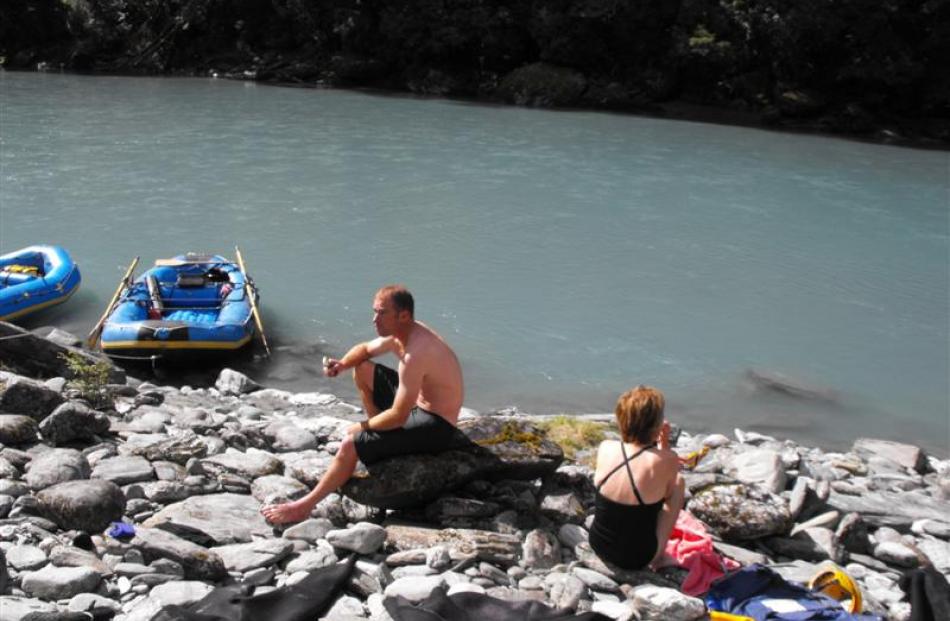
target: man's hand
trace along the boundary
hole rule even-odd
[[[340,360],[324,357],[323,360],[323,368],[325,376],[333,378],[338,376],[340,372],[344,370],[344,368]]]

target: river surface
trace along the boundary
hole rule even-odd
[[[319,377],[319,356],[342,354],[351,343],[372,337],[371,295],[383,283],[405,282],[417,297],[417,316],[441,333],[458,351],[467,379],[466,405],[484,411],[512,404],[530,412],[606,412],[623,390],[642,382],[666,391],[670,418],[691,430],[731,432],[734,426],[840,449],[860,435],[911,441],[946,456],[950,442],[948,391],[950,155],[942,153],[743,128],[588,112],[535,110],[344,91],[283,88],[220,80],[101,77],[0,72],[0,251],[37,243],[63,244],[82,267],[83,288],[70,302],[25,323],[29,328],[53,323],[81,335],[94,324],[132,257],[140,255],[144,264],[190,250],[232,254],[238,244],[263,294],[265,327],[277,352],[272,361],[247,367],[265,384],[299,391],[328,390],[353,398],[350,382]],[[790,383],[791,392],[763,388],[762,376]]]

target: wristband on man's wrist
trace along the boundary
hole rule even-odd
[[[367,431],[370,429],[369,426],[369,422],[368,420],[364,420],[360,422],[360,426],[362,431]]]

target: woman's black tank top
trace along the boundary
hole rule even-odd
[[[592,548],[602,559],[624,569],[637,570],[646,566],[657,553],[656,529],[658,516],[663,504],[663,500],[650,504],[644,503],[636,486],[629,463],[645,451],[654,447],[655,444],[645,447],[628,458],[622,441],[621,448],[624,461],[608,473],[597,486],[595,516],[591,527],[589,541]],[[607,498],[600,493],[601,486],[616,472],[625,465],[631,486],[639,504],[629,505],[616,502]]]

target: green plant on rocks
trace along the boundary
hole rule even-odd
[[[110,396],[107,386],[111,368],[109,362],[102,360],[91,362],[80,354],[75,352],[65,352],[60,355],[68,367],[71,376],[68,380],[67,386],[78,391],[81,397],[87,401],[95,408],[108,404]]]
[[[504,424],[498,434],[492,437],[476,441],[476,443],[482,446],[487,446],[501,444],[507,442],[513,442],[527,446],[536,452],[540,450],[541,443],[543,439],[539,434],[523,430],[519,424],[514,422],[509,422]]]
[[[606,425],[600,422],[588,420],[580,417],[565,415],[560,415],[538,423],[539,428],[544,431],[546,436],[561,447],[567,459],[575,461],[579,452],[595,448],[604,440]]]

